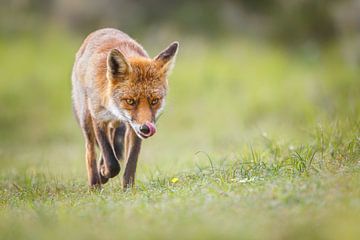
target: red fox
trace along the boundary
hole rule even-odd
[[[165,106],[165,98],[167,93],[168,83],[167,78],[173,67],[179,46],[178,42],[174,42],[154,58],[150,58],[142,46],[126,34],[116,29],[105,28],[95,31],[86,38],[77,53],[72,73],[72,100],[74,112],[77,120],[82,129],[85,141],[88,182],[90,186],[99,186],[119,174],[120,170],[119,160],[125,159],[125,168],[123,178],[123,189],[134,185],[137,162],[142,140],[152,136],[156,131],[156,121]],[[100,150],[98,165],[96,160],[96,145]]]

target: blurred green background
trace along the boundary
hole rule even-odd
[[[177,40],[181,45],[176,67],[170,79],[170,91],[166,111],[159,123],[159,132],[156,137],[146,142],[141,162],[170,165],[186,163],[196,151],[223,153],[234,151],[253,137],[265,132],[292,138],[291,131],[300,142],[302,136],[306,136],[305,129],[340,118],[358,119],[360,89],[359,72],[360,56],[359,1],[284,1],[280,0],[242,1],[125,1],[13,0],[3,0],[0,9],[0,145],[0,155],[4,165],[11,165],[22,161],[25,165],[31,163],[72,166],[71,170],[85,170],[74,166],[83,165],[83,142],[81,134],[72,115],[70,97],[70,75],[75,53],[84,39],[90,32],[103,27],[116,27],[136,38],[153,57],[172,41]]]
[[[159,122],[158,133],[144,143],[139,162],[138,181],[145,182],[153,176],[173,176],[207,162],[207,157],[197,152],[209,154],[214,160],[232,159],[250,148],[267,149],[267,138],[286,149],[313,143],[316,134],[323,131],[330,136],[337,130],[357,143],[353,159],[359,159],[360,81],[360,2],[356,0],[299,0],[295,1],[277,0],[174,1],[116,0],[2,0],[0,6],[0,154],[3,197],[2,209],[8,210],[12,197],[6,199],[4,191],[12,191],[14,181],[22,176],[45,174],[50,179],[69,179],[86,188],[86,178],[83,138],[71,111],[70,82],[71,70],[75,55],[83,40],[91,32],[102,27],[114,27],[126,32],[144,46],[153,57],[175,39],[181,43],[175,68],[169,80],[170,90],[165,111]],[[109,184],[115,189],[120,185],[118,179]],[[268,217],[267,227],[272,228],[270,215]],[[303,231],[302,224],[294,233]],[[247,225],[242,225],[244,231]]]

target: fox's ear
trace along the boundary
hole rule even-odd
[[[119,76],[123,76],[131,72],[131,67],[130,65],[123,54],[118,50],[116,49],[112,49],[108,55],[107,60],[107,69],[108,75],[114,77]]]
[[[171,71],[174,65],[178,49],[179,45],[179,43],[178,42],[174,42],[171,44],[164,50],[158,55],[154,58],[159,64],[164,73],[167,74]]]

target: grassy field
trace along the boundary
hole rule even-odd
[[[268,239],[358,239],[360,235],[360,69],[345,60],[339,46],[335,45],[322,50],[302,49],[292,52],[268,43],[246,39],[230,39],[214,42],[201,39],[180,39],[181,47],[176,66],[170,81],[170,91],[166,110],[159,122],[158,133],[144,143],[138,167],[136,189],[124,193],[120,188],[120,178],[113,179],[100,191],[89,191],[87,187],[83,140],[72,114],[70,98],[70,73],[75,53],[81,42],[80,38],[51,32],[38,38],[26,37],[13,40],[0,39],[0,239]],[[140,40],[153,56],[169,42],[153,43],[149,40]]]

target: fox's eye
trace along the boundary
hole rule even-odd
[[[133,99],[126,99],[126,103],[133,106],[134,104],[135,106],[135,100]]]
[[[160,101],[158,100],[160,99],[156,98],[152,100],[151,101],[151,105],[155,105]]]

